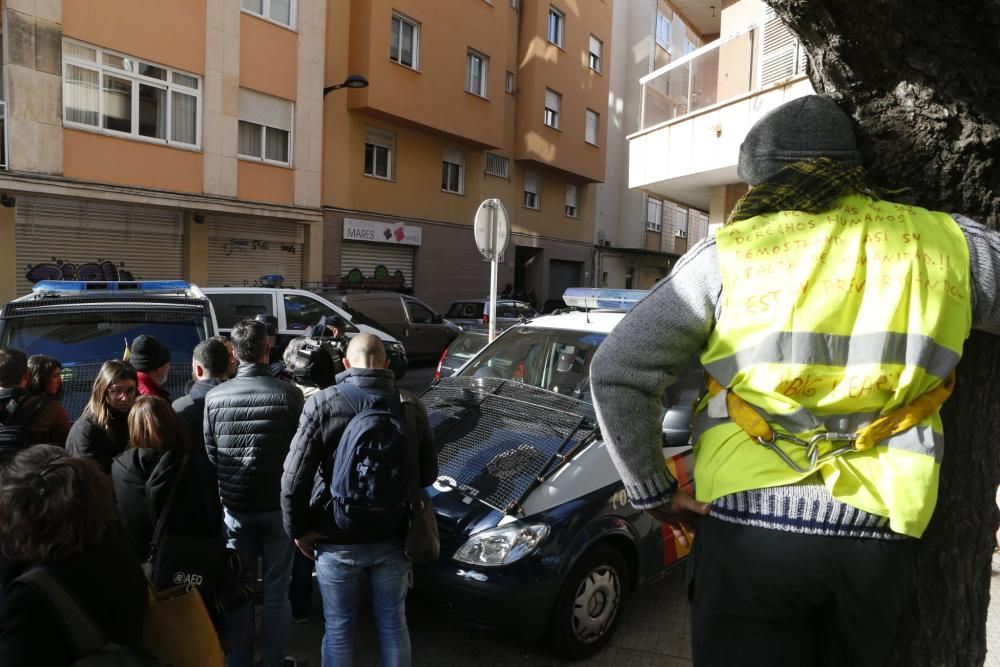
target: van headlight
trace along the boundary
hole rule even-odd
[[[460,547],[453,557],[457,561],[478,566],[501,566],[509,564],[528,556],[539,547],[549,533],[549,525],[541,523],[533,524],[514,523],[508,525],[483,531],[473,536]]]

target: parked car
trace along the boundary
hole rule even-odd
[[[389,332],[401,341],[409,358],[437,359],[444,348],[461,333],[461,328],[446,320],[425,303],[413,296],[391,292],[355,292],[342,295],[341,300],[345,304],[384,324]]]
[[[478,353],[488,342],[488,331],[471,329],[465,331],[452,341],[442,354],[435,373],[435,380],[451,376],[464,364]]]
[[[400,341],[385,331],[363,324],[354,322],[351,314],[323,297],[309,291],[287,288],[241,287],[204,287],[204,292],[213,304],[218,322],[220,332],[227,335],[235,323],[244,319],[251,319],[260,314],[270,314],[278,319],[278,345],[281,350],[292,338],[304,335],[309,328],[317,324],[323,316],[337,315],[345,320],[345,337],[350,338],[362,332],[372,333],[382,340],[390,359],[390,365],[397,379],[402,378],[408,369],[407,353]]]
[[[445,316],[450,321],[464,328],[488,326],[489,299],[466,299],[452,302]],[[496,303],[496,330],[501,331],[515,324],[532,319],[539,314],[528,303],[510,299],[498,299]]]
[[[464,623],[526,638],[548,636],[558,654],[580,659],[598,652],[613,635],[632,591],[662,577],[689,553],[668,528],[631,506],[600,433],[590,395],[589,367],[596,349],[624,316],[624,308],[646,292],[609,295],[603,290],[567,290],[566,304],[589,307],[589,312],[572,311],[513,326],[474,356],[453,376],[432,384],[422,395],[439,447],[440,477],[430,490],[441,537],[441,556],[436,563],[416,570],[416,589],[441,604],[445,613]],[[703,381],[701,373],[693,373],[673,388],[665,405],[663,461],[685,489],[691,489],[692,451],[688,443],[691,403]]]
[[[126,344],[142,334],[154,336],[171,351],[171,370],[164,386],[174,397],[183,396],[186,384],[191,379],[191,357],[193,349],[200,341],[216,334],[217,328],[210,302],[200,288],[181,281],[42,281],[35,284],[32,293],[5,304],[0,312],[0,347],[18,348],[28,355],[43,354],[59,360],[63,369],[63,403],[72,420],[78,417],[89,399],[92,385],[103,362],[123,356]]]

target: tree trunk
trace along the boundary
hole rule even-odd
[[[962,213],[996,228],[1000,222],[1000,159],[1000,3],[992,0],[765,0],[799,37],[809,56],[811,81],[818,93],[830,95],[855,118],[867,169],[879,185],[910,190],[896,198],[935,210]],[[944,408],[946,446],[938,504],[929,529],[919,544],[917,592],[902,621],[892,665],[982,665],[986,651],[985,626],[990,591],[991,562],[998,520],[995,496],[1000,475],[996,433],[1000,430],[1000,342],[992,336],[975,332],[966,344],[955,392]]]

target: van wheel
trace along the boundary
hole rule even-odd
[[[550,621],[550,633],[553,649],[561,656],[576,660],[592,656],[604,647],[616,631],[627,597],[629,584],[627,564],[618,550],[608,545],[599,545],[585,552],[574,566],[563,585],[555,604]]]

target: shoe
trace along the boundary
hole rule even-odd
[[[292,620],[293,624],[306,624],[309,620],[308,616],[297,617],[293,615]]]

